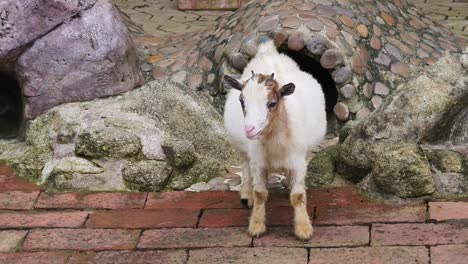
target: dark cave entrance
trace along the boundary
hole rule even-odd
[[[331,74],[328,70],[322,67],[319,61],[301,52],[298,52],[287,49],[280,49],[279,52],[284,54],[292,58],[299,66],[301,70],[310,73],[321,85],[324,93],[326,104],[326,109],[328,124],[328,132],[334,132],[334,125],[336,122],[335,113],[334,115],[333,109],[336,104],[338,100],[338,91],[336,87],[335,83]]]
[[[9,75],[3,72],[0,72],[0,139],[7,139],[16,138],[20,131],[22,123],[23,109],[23,105],[21,91],[16,79]]]

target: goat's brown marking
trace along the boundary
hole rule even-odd
[[[254,195],[255,197],[254,202],[257,204],[262,204],[266,203],[268,194],[269,193],[265,192],[254,191]]]
[[[304,193],[293,193],[292,195],[291,193],[291,198],[290,198],[292,206],[295,207],[301,206],[301,205],[305,204],[305,197]]]

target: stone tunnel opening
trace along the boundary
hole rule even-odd
[[[329,126],[328,131],[335,130],[331,128],[336,120],[333,109],[338,100],[338,91],[336,87],[335,83],[331,74],[328,70],[322,67],[319,61],[301,52],[294,51],[287,49],[280,49],[279,52],[284,54],[292,58],[299,66],[301,70],[306,72],[310,74],[321,84],[323,92],[325,97],[327,118]]]
[[[23,109],[23,104],[22,99],[21,90],[15,78],[3,72],[0,72],[0,139],[10,139],[18,137],[21,127],[22,123]]]

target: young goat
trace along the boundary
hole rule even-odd
[[[277,52],[272,40],[259,45],[257,55],[248,63],[239,81],[227,75],[223,77],[225,85],[231,87],[226,103],[224,117],[225,126],[232,141],[242,153],[242,182],[240,190],[241,202],[246,207],[253,207],[248,230],[251,236],[258,236],[266,231],[265,220],[265,204],[268,196],[267,183],[268,174],[274,172],[284,172],[288,179],[290,190],[290,201],[294,209],[294,228],[296,236],[302,239],[309,239],[313,231],[306,208],[306,195],[304,183],[306,172],[306,155],[308,151],[322,140],[326,132],[326,118],[324,97],[320,84],[310,75],[300,70],[297,64],[290,58]]]

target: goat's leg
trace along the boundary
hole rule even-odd
[[[250,174],[249,161],[247,157],[243,155],[242,162],[242,175],[241,179],[242,181],[241,183],[239,193],[240,191],[241,204],[242,204],[244,208],[252,208],[253,204],[252,191],[252,179]]]
[[[265,169],[256,166],[251,168],[252,177],[253,183],[253,208],[251,216],[249,222],[249,226],[248,231],[250,235],[256,237],[261,235],[266,231],[266,227],[265,223],[266,219],[266,204],[268,193],[266,182],[266,177],[267,173]]]
[[[301,239],[307,240],[312,236],[313,230],[307,211],[306,200],[305,182],[306,166],[305,162],[299,162],[296,159],[296,167],[290,171],[291,183],[292,183],[291,187],[290,200],[292,205],[294,209],[294,231],[296,236]]]

